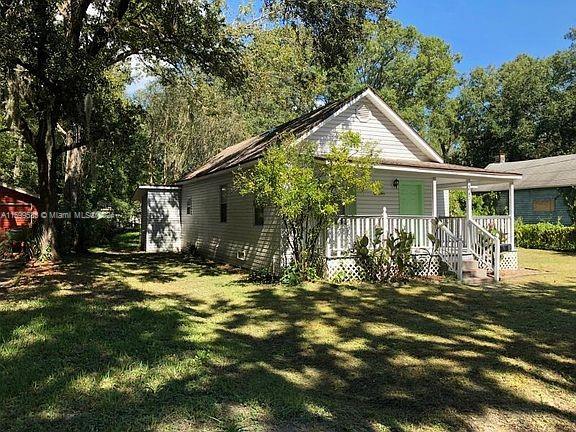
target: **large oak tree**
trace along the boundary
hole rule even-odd
[[[137,55],[146,61],[172,66],[176,71],[186,64],[231,82],[242,79],[243,71],[239,59],[241,44],[227,30],[220,3],[194,0],[0,0],[0,69],[2,88],[7,100],[7,130],[16,131],[35,152],[38,171],[38,184],[42,210],[48,214],[42,219],[41,254],[48,259],[57,255],[57,232],[51,212],[58,211],[59,183],[62,179],[61,162],[65,155],[69,182],[73,182],[80,156],[71,158],[69,153],[89,145],[92,140],[91,114],[94,107],[94,95],[105,81],[104,73],[115,65]],[[329,0],[321,2],[305,0],[267,0],[263,3],[270,16],[285,24],[302,24],[312,32],[317,60],[323,65],[331,67],[349,59],[357,45],[356,40],[363,35],[364,20],[383,18],[390,6],[390,0]]]

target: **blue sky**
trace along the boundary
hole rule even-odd
[[[397,0],[397,6],[391,16],[406,25],[414,25],[424,34],[439,36],[450,44],[454,52],[460,53],[463,58],[458,68],[462,72],[467,72],[478,66],[499,65],[514,58],[521,52],[540,57],[549,55],[560,49],[568,47],[569,43],[563,38],[571,26],[576,26],[576,0]]]

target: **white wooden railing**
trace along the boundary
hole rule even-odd
[[[440,238],[440,248],[438,252],[442,258],[458,276],[462,278],[462,257],[464,253],[471,253],[483,267],[493,272],[494,279],[499,281],[500,238],[489,231],[494,228],[507,235],[513,234],[511,217],[505,216],[483,216],[475,217],[471,220],[455,217],[407,216],[387,215],[385,208],[382,215],[368,215],[340,216],[328,229],[325,240],[326,258],[350,257],[356,238],[367,235],[371,242],[375,238],[377,228],[381,228],[383,237],[398,230],[413,233],[415,237],[413,245],[414,249],[426,249],[430,250],[434,247],[427,234],[433,233]]]
[[[457,237],[443,222],[439,220],[437,226],[436,235],[439,241],[440,245],[438,249],[438,253],[442,259],[457,276],[460,281],[462,279],[463,271],[463,241],[461,237]]]
[[[439,222],[446,226],[453,235],[460,239],[465,240],[465,218],[461,217],[445,217],[441,216],[443,217],[438,217]],[[464,247],[466,246],[464,242]]]
[[[473,220],[479,225],[483,228],[489,231],[495,228],[506,237],[506,242],[512,242],[513,229],[513,225],[512,220],[510,216],[473,216]]]
[[[468,248],[474,256],[484,267],[493,272],[493,277],[495,281],[499,281],[500,262],[500,239],[498,235],[493,235],[474,220],[467,220],[466,224],[468,244]]]
[[[431,248],[432,244],[428,238],[428,233],[434,233],[435,229],[434,225],[435,221],[435,217],[419,216],[396,216],[392,215],[387,217],[386,233],[394,233],[396,230],[409,232],[414,235],[414,242],[412,246],[415,248]]]
[[[326,239],[326,256],[330,258],[348,256],[350,255],[354,243],[357,238],[366,235],[372,241],[376,232],[376,228],[381,228],[383,232],[382,236],[385,237],[390,233],[403,230],[414,234],[414,239],[413,248],[431,248],[432,244],[428,238],[428,233],[434,233],[434,226],[435,218],[423,216],[397,216],[385,214],[381,216],[367,215],[341,216],[336,219],[335,223],[328,228]]]
[[[328,228],[326,239],[326,257],[331,258],[338,257],[349,256],[356,238],[360,237],[366,234],[370,240],[374,239],[376,227],[384,228],[383,216],[365,215],[367,216],[358,215],[356,216],[341,216],[336,219],[335,223]]]

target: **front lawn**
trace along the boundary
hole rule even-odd
[[[241,272],[199,262],[185,262],[177,255],[158,256],[101,251],[75,262],[67,262],[52,269],[17,271],[0,268],[0,427],[1,431],[64,430],[199,430],[360,431],[401,430],[572,430],[576,421],[576,256],[551,252],[521,250],[521,264],[544,271],[497,287],[473,287],[417,283],[401,287],[349,286],[316,283],[297,288],[251,284]]]

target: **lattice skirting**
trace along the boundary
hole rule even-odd
[[[335,258],[327,258],[326,263],[326,276],[329,280],[337,282],[345,282],[363,279],[363,271],[356,263],[353,257],[337,257]],[[440,274],[441,266],[441,262],[438,256],[433,256],[431,262],[429,255],[415,255],[416,259],[421,265],[417,273],[418,276],[435,276]],[[518,258],[517,251],[502,252],[500,256],[500,270],[514,270],[518,269]]]
[[[343,282],[361,280],[363,279],[363,271],[356,263],[353,257],[337,257],[335,258],[327,258],[326,263],[326,277],[330,280],[336,282]],[[418,261],[420,265],[417,274],[419,276],[426,276],[428,275],[435,276],[440,273],[441,263],[439,257],[433,256],[431,262],[429,255],[415,255],[416,260]]]
[[[502,252],[500,256],[500,270],[517,270],[519,266],[518,261],[518,256],[517,251],[511,251],[507,252]]]

